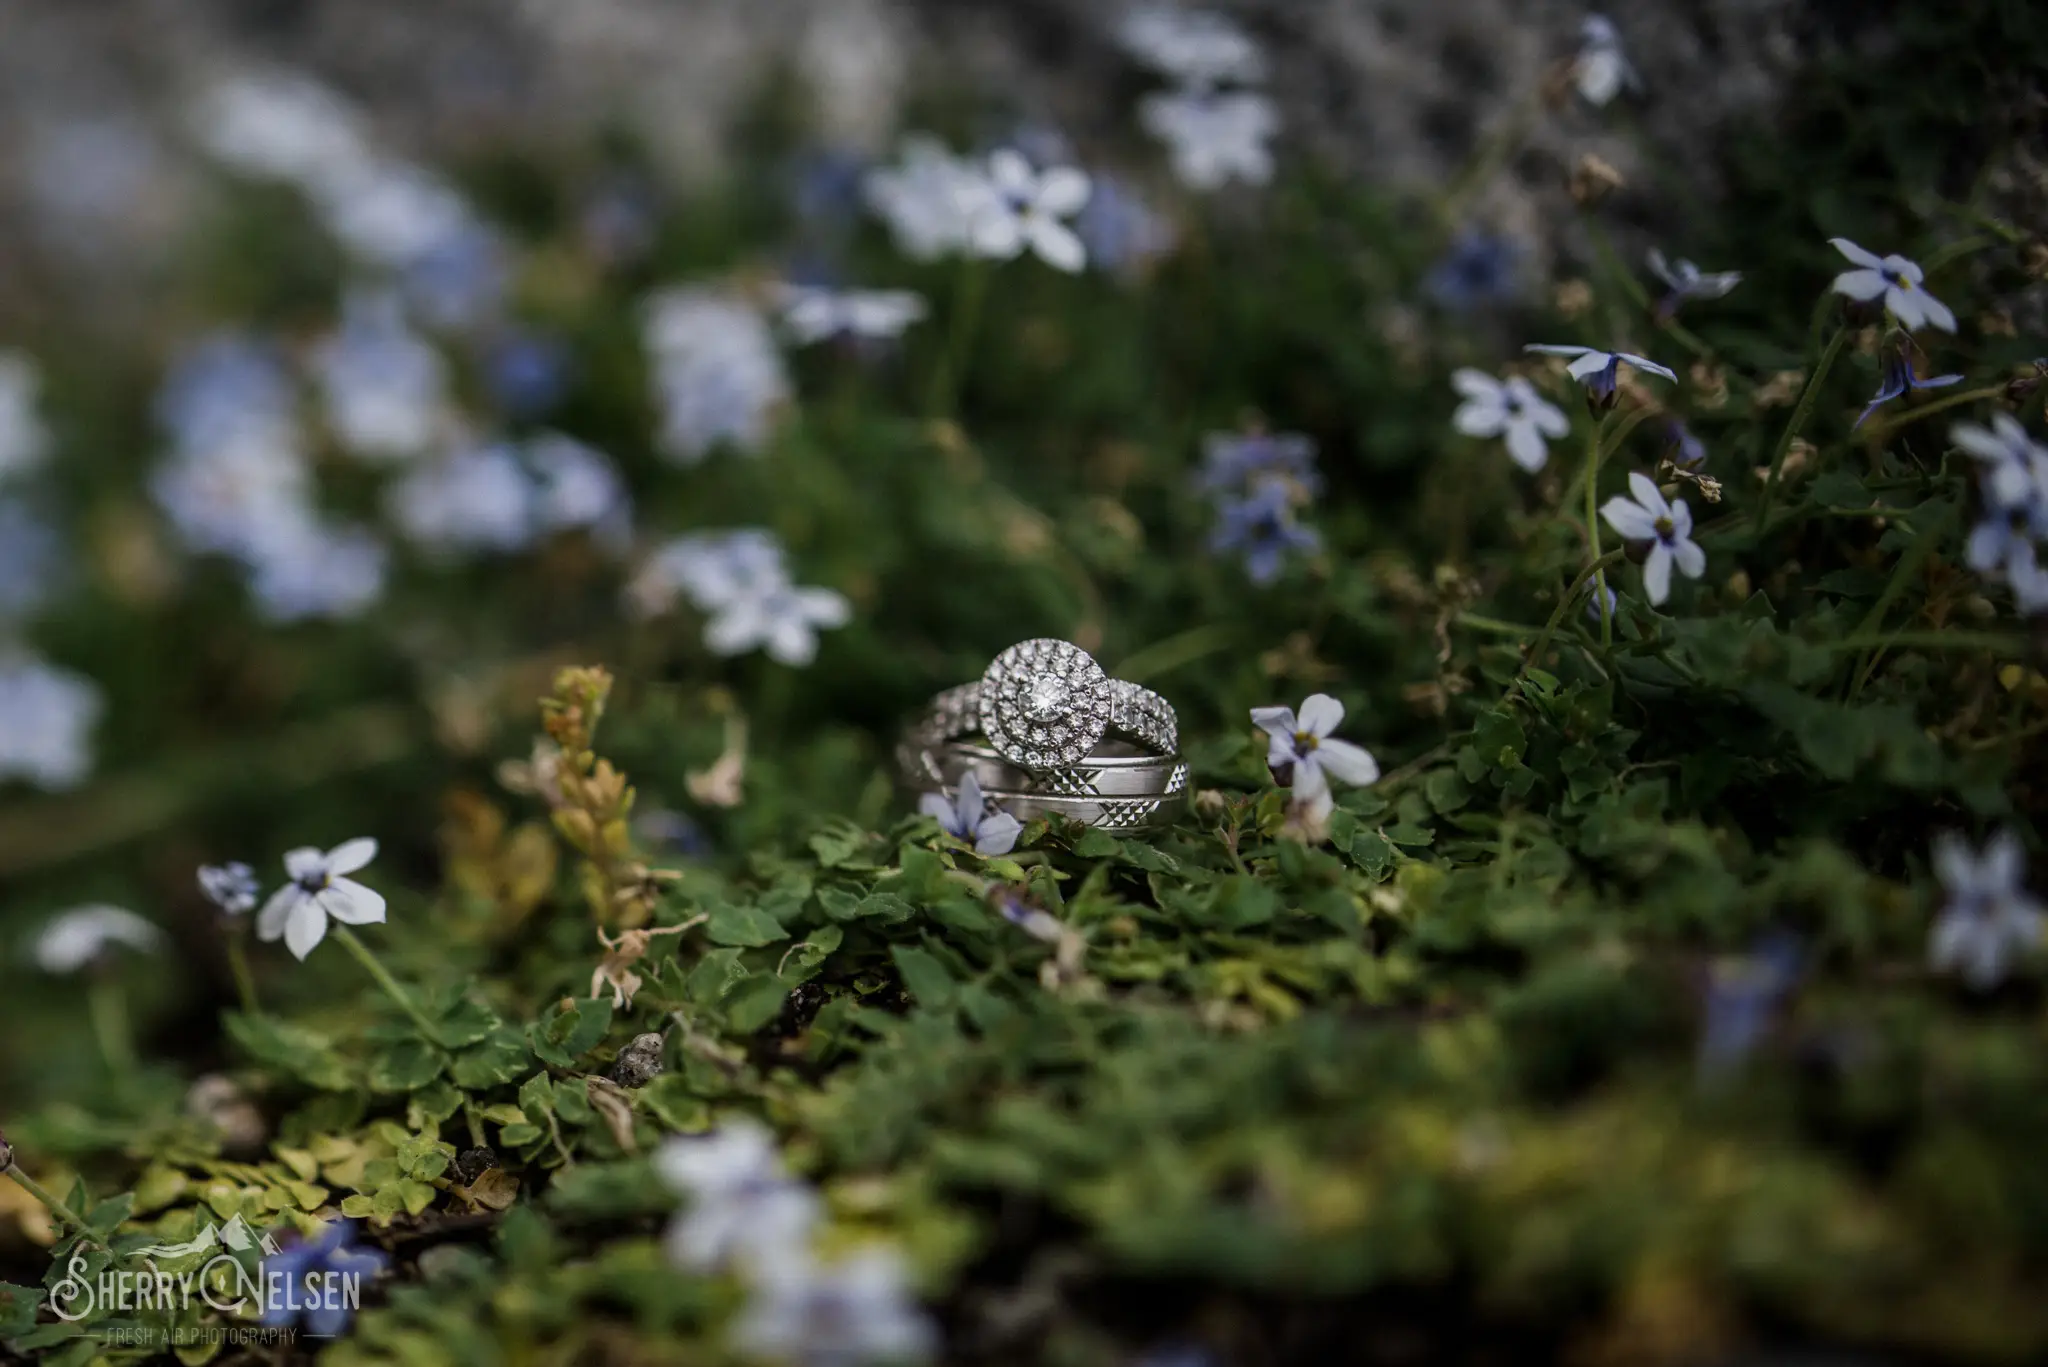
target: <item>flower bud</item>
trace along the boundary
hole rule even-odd
[[[0,1174],[10,1170],[14,1165],[14,1152],[4,1135],[0,1133]]]

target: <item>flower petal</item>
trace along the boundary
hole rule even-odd
[[[1874,270],[1882,266],[1881,258],[1845,238],[1838,237],[1829,239],[1831,245],[1854,264]]]
[[[1511,460],[1522,469],[1532,474],[1542,470],[1547,462],[1547,446],[1541,434],[1531,422],[1524,421],[1508,425],[1506,432],[1506,448]]]
[[[1629,353],[1616,353],[1621,359],[1640,371],[1661,376],[1667,379],[1676,381],[1678,377],[1673,370],[1642,356]]]
[[[284,938],[287,948],[298,959],[303,961],[325,936],[328,923],[327,913],[314,897],[305,897],[293,908],[287,922]]]
[[[1289,787],[1296,801],[1313,802],[1327,798],[1329,794],[1328,782],[1314,751],[1300,759],[1293,765]]]
[[[981,787],[977,775],[971,770],[963,775],[956,788],[955,807],[956,828],[963,839],[972,837],[983,819],[986,811]]]
[[[326,854],[314,847],[299,847],[286,852],[283,862],[288,876],[295,881],[315,876],[325,871]]]
[[[1064,225],[1051,218],[1035,216],[1026,220],[1025,230],[1037,255],[1051,266],[1070,274],[1080,272],[1086,266],[1086,250],[1078,235]]]
[[[1653,606],[1662,605],[1668,597],[1673,561],[1673,554],[1670,548],[1660,541],[1650,549],[1643,566],[1643,575],[1646,599]]]
[[[1293,735],[1299,730],[1293,709],[1286,707],[1265,707],[1251,709],[1250,716],[1252,723],[1277,739],[1285,738],[1291,743]]]
[[[1647,475],[1639,471],[1632,471],[1629,476],[1629,483],[1633,499],[1655,518],[1666,518],[1671,516],[1672,510],[1655,482]]]
[[[1085,206],[1091,194],[1091,181],[1085,173],[1070,167],[1056,167],[1045,172],[1041,178],[1035,205],[1041,212],[1060,217],[1072,216]]]
[[[1957,331],[1957,322],[1953,311],[1946,305],[1932,296],[1922,293],[1926,325],[1952,334]],[[1927,381],[1922,386],[1935,383],[1934,381]]]
[[[1323,740],[1317,747],[1316,754],[1322,768],[1331,776],[1352,785],[1366,785],[1377,781],[1381,771],[1374,757],[1361,746],[1335,738]]]
[[[1312,695],[1304,701],[1299,716],[1300,729],[1319,738],[1329,737],[1342,722],[1345,712],[1343,704],[1330,695],[1319,693]]]
[[[977,853],[986,856],[999,856],[1013,851],[1022,829],[1022,823],[1009,813],[999,811],[983,819],[976,833],[975,848]]]
[[[1832,291],[1856,300],[1867,302],[1878,298],[1891,287],[1881,272],[1871,269],[1845,272],[1837,276],[1831,286]]]
[[[955,829],[956,816],[955,805],[941,792],[925,792],[919,799],[919,813],[933,818],[950,834],[959,834]]]
[[[1477,438],[1491,438],[1502,434],[1505,413],[1498,400],[1491,398],[1475,398],[1459,406],[1454,413],[1452,421],[1454,430],[1464,435]]]
[[[1472,367],[1461,367],[1452,373],[1451,382],[1454,389],[1469,398],[1498,400],[1504,389],[1502,382],[1485,372]]]
[[[1612,365],[1615,358],[1611,353],[1588,350],[1567,366],[1567,373],[1573,378],[1583,381],[1606,370]]]
[[[1676,542],[1671,548],[1677,569],[1689,579],[1699,579],[1704,574],[1706,563],[1705,551],[1696,543],[1688,539]]]
[[[1600,507],[1602,518],[1624,539],[1634,541],[1652,540],[1657,536],[1654,516],[1631,500],[1616,496]]]
[[[350,925],[382,924],[386,919],[386,899],[379,892],[351,879],[339,878],[314,898],[335,921]]]
[[[279,888],[268,898],[258,916],[256,925],[259,941],[274,942],[283,936],[289,915],[306,895],[296,883],[287,883]]]
[[[1545,354],[1567,357],[1582,357],[1590,354],[1601,355],[1603,365],[1605,353],[1597,353],[1586,346],[1550,344],[1526,344],[1523,348],[1525,352]]]
[[[328,852],[325,858],[326,870],[332,876],[346,875],[362,869],[374,860],[379,847],[376,839],[364,837],[347,841]]]

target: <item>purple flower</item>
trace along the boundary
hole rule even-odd
[[[1704,444],[1681,419],[1673,417],[1666,421],[1666,432],[1671,447],[1670,458],[1675,465],[1688,470],[1695,468],[1705,460],[1708,453]]]
[[[559,402],[568,386],[571,366],[567,350],[557,338],[541,333],[515,329],[500,334],[487,346],[483,360],[484,383],[500,408],[516,418],[533,418],[547,412]]]
[[[1325,810],[1331,805],[1329,779],[1333,777],[1348,784],[1367,785],[1377,781],[1381,773],[1374,757],[1360,746],[1335,738],[1333,733],[1342,722],[1346,711],[1336,698],[1318,693],[1304,700],[1298,718],[1294,710],[1284,707],[1254,708],[1250,714],[1252,722],[1269,735],[1268,766],[1277,784],[1290,787],[1296,800]]]
[[[1959,383],[1964,377],[1958,373],[1922,379],[1917,376],[1911,353],[1912,344],[1905,332],[1895,331],[1887,337],[1880,359],[1881,381],[1879,389],[1851,428],[1859,428],[1879,407],[1911,390],[1939,388]]]
[[[1704,1003],[1704,1019],[1698,1059],[1702,1075],[1725,1072],[1748,1055],[1769,1026],[1778,1007],[1799,978],[1804,953],[1796,936],[1779,930],[1763,938],[1748,956],[1716,965],[1707,982]]]
[[[1633,498],[1614,497],[1601,507],[1602,518],[1627,541],[1649,545],[1643,576],[1646,597],[1654,607],[1663,604],[1667,598],[1673,566],[1685,576],[1696,580],[1705,573],[1705,552],[1691,539],[1692,517],[1684,499],[1667,502],[1653,480],[1638,471],[1628,476]]]
[[[205,896],[229,916],[241,915],[255,908],[259,899],[259,885],[251,867],[245,863],[231,862],[223,865],[199,867],[196,880]]]
[[[1151,207],[1138,191],[1112,176],[1098,176],[1090,196],[1073,224],[1090,261],[1114,274],[1127,277],[1137,274],[1152,262],[1174,250],[1179,235],[1172,220]]]
[[[1913,331],[1928,326],[1954,334],[1957,322],[1951,309],[1927,293],[1923,287],[1924,271],[1917,263],[1896,254],[1880,258],[1846,238],[1832,238],[1829,243],[1859,268],[1839,274],[1831,286],[1833,291],[1863,303],[1881,299],[1887,312],[1906,330]]]
[[[1626,352],[1607,352],[1577,345],[1527,344],[1524,351],[1572,358],[1567,368],[1568,374],[1585,385],[1590,403],[1598,409],[1613,405],[1617,393],[1619,366],[1624,362],[1637,369],[1676,381],[1676,372],[1646,358]]]
[[[1203,491],[1215,494],[1240,491],[1270,476],[1292,481],[1306,496],[1313,497],[1321,492],[1321,479],[1315,468],[1315,442],[1299,433],[1216,433],[1207,434],[1203,442],[1204,464],[1196,482]]]
[[[990,810],[984,800],[978,777],[970,771],[960,779],[955,800],[950,801],[941,793],[927,793],[920,799],[920,811],[938,821],[947,834],[973,845],[977,853],[987,856],[1008,854],[1015,846],[1023,825],[1015,817],[999,809]]]
[[[319,1234],[265,1258],[262,1267],[264,1326],[277,1329],[299,1323],[310,1338],[335,1338],[346,1332],[360,1304],[364,1287],[388,1267],[389,1258],[380,1251],[349,1247],[356,1228],[353,1220],[328,1221]]]
[[[1929,962],[1935,972],[1957,972],[1971,989],[1984,990],[1996,985],[2006,974],[2011,956],[2040,949],[2044,920],[2041,904],[2025,889],[2026,859],[2018,838],[2004,830],[1987,843],[1981,854],[1973,852],[1961,837],[1948,833],[1935,842],[1934,867],[1947,897],[1929,936]]]
[[[1430,270],[1422,282],[1423,292],[1436,303],[1455,312],[1469,312],[1485,306],[1511,301],[1519,292],[1523,244],[1514,238],[1468,227],[1458,233],[1443,257]]]
[[[1211,534],[1210,547],[1213,554],[1241,553],[1248,575],[1255,584],[1266,586],[1279,577],[1291,552],[1311,553],[1321,546],[1319,534],[1297,522],[1295,510],[1296,491],[1284,479],[1266,478],[1257,481],[1251,493],[1241,498],[1220,498],[1217,504],[1219,520]]]
[[[1718,299],[1729,293],[1743,279],[1742,272],[1704,272],[1696,265],[1687,259],[1667,260],[1660,250],[1651,248],[1647,257],[1650,270],[1667,286],[1668,292],[1656,310],[1658,317],[1667,320],[1673,317],[1684,303],[1691,299]]]

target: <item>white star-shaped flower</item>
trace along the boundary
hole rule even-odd
[[[1335,738],[1333,733],[1342,722],[1346,711],[1337,699],[1320,692],[1305,699],[1299,715],[1287,707],[1252,708],[1251,721],[1270,736],[1268,762],[1276,783],[1291,787],[1296,801],[1325,813],[1333,804],[1328,783],[1331,777],[1352,785],[1367,785],[1377,781],[1381,773],[1374,757],[1361,746]]]
[[[986,187],[970,218],[970,245],[977,256],[1011,260],[1028,248],[1054,268],[1073,274],[1086,265],[1086,250],[1077,233],[1063,221],[1078,214],[1089,198],[1090,182],[1085,173],[1071,167],[1054,167],[1036,172],[1022,154],[1006,148],[991,155],[986,168]]]
[[[257,933],[260,940],[270,943],[282,938],[295,957],[303,961],[326,936],[329,918],[347,925],[383,924],[387,916],[384,896],[345,875],[361,870],[374,859],[378,846],[374,839],[360,838],[347,841],[325,853],[308,846],[286,852],[284,862],[289,881],[270,896],[257,918]]]
[[[1924,271],[1917,263],[1896,254],[1879,257],[1846,238],[1830,238],[1831,245],[1859,268],[1838,274],[1831,287],[1833,291],[1862,302],[1882,299],[1886,311],[1910,332],[1928,326],[1954,334],[1957,324],[1952,310],[1924,290]]]
[[[1461,368],[1452,375],[1452,384],[1466,399],[1453,415],[1453,426],[1462,434],[1482,438],[1504,437],[1507,451],[1514,463],[1531,474],[1541,470],[1547,462],[1547,440],[1564,437],[1570,429],[1564,413],[1546,401],[1526,378],[1514,375],[1502,381],[1473,368]]]
[[[2011,955],[2039,949],[2044,925],[2043,907],[2024,889],[2025,856],[2017,838],[2009,831],[1996,835],[1978,855],[1959,837],[1947,834],[1935,843],[1934,864],[1947,897],[1930,935],[1929,960],[1934,971],[1958,973],[1969,986],[1981,990],[1995,985],[2005,974]]]
[[[1705,570],[1705,552],[1691,539],[1692,517],[1684,500],[1667,502],[1653,480],[1639,472],[1631,472],[1629,480],[1633,498],[1611,498],[1601,509],[1602,518],[1626,540],[1651,545],[1643,565],[1645,595],[1652,605],[1661,605],[1668,597],[1673,565],[1688,578],[1699,579]]]
[[[910,326],[924,318],[928,311],[925,300],[914,292],[887,290],[836,290],[822,287],[785,284],[776,289],[776,299],[784,332],[798,345],[808,345],[842,336],[859,341],[897,339]]]
[[[1278,129],[1278,115],[1271,101],[1263,95],[1246,92],[1216,93],[1201,91],[1183,91],[1150,95],[1140,104],[1140,123],[1166,146],[1176,176],[1190,188],[1204,191],[1218,189],[1234,180],[1263,185],[1272,178],[1275,163],[1268,143]]]

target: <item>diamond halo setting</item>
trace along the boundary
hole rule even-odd
[[[1032,768],[1070,765],[1086,757],[1105,736],[1111,716],[1111,682],[1090,654],[1071,644],[1054,638],[1038,638],[1014,645],[997,656],[981,679],[978,704],[980,727],[989,744],[1013,763]]]

